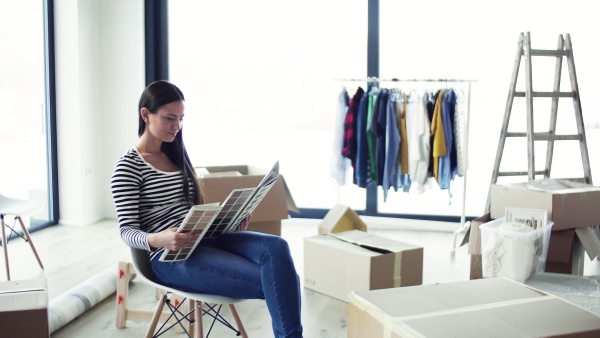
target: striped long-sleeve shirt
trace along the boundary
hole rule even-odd
[[[129,246],[151,251],[150,258],[154,257],[164,249],[151,249],[148,242],[148,234],[179,226],[191,207],[186,203],[183,193],[183,177],[181,171],[173,172],[166,172],[155,169],[151,164],[147,163],[134,146],[124,154],[117,162],[111,180],[111,189],[116,208],[121,238]],[[193,191],[193,187],[190,183],[190,190]]]

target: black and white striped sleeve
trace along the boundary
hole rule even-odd
[[[128,246],[151,251],[148,241],[148,233],[142,230],[140,220],[139,208],[140,200],[140,188],[142,184],[142,171],[138,164],[132,158],[125,156],[117,162],[111,181],[111,190],[116,209],[121,238]]]

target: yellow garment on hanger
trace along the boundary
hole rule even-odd
[[[407,94],[403,94],[404,99],[403,100],[402,109],[400,112],[398,120],[399,122],[399,127],[401,138],[400,158],[401,170],[401,174],[405,175],[409,173],[408,166],[409,168],[408,149],[408,140],[407,133],[406,116],[408,96]]]
[[[444,132],[442,116],[442,104],[444,95],[444,91],[440,91],[434,108],[434,112],[433,117],[431,123],[431,134],[433,137],[432,153],[433,157],[433,173],[434,179],[438,182],[439,161],[439,157],[445,156],[446,154],[445,134]]]

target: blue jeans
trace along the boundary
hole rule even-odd
[[[175,262],[160,262],[158,254],[151,263],[156,279],[165,285],[189,291],[221,295],[234,298],[247,299],[264,299],[272,319],[272,324],[275,337],[302,337],[300,282],[286,241],[278,236],[254,232],[231,232],[215,238],[203,238],[187,260]]]

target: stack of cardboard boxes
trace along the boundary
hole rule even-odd
[[[469,251],[471,255],[471,279],[482,278],[481,267],[481,243],[479,226],[490,221],[504,216],[507,207],[538,209],[548,210],[548,218],[554,222],[549,245],[545,271],[550,272],[583,275],[584,249],[592,261],[600,255],[600,241],[597,234],[597,227],[600,223],[600,188],[586,184],[565,180],[545,179],[520,183],[500,184],[492,184],[490,195],[490,213],[471,221],[469,232]]]

